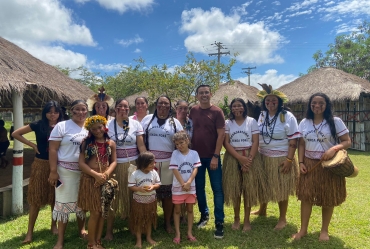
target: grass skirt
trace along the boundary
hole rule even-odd
[[[260,160],[260,156],[257,154],[249,171],[244,173],[240,170],[239,166],[239,162],[230,154],[227,151],[224,156],[223,163],[223,170],[222,168],[223,176],[223,188],[225,204],[229,205],[233,204],[235,206],[239,202],[242,194],[246,201],[248,208],[252,206],[257,205],[259,197],[263,192],[260,193],[259,186],[263,186],[259,183],[263,180],[263,175],[262,168]],[[251,150],[245,150],[245,155],[248,156],[250,151]],[[238,151],[238,153],[242,154],[242,151]]]
[[[260,203],[275,202],[279,202],[284,201],[289,199],[289,195],[295,195],[296,185],[296,181],[298,177],[298,166],[296,158],[294,156],[290,172],[285,174],[281,172],[283,168],[279,165],[286,160],[286,156],[278,157],[268,157],[261,154],[262,163],[266,181],[262,184],[266,184],[265,192],[259,197]]]
[[[320,164],[312,171],[306,174],[301,174],[298,180],[297,185],[297,195],[299,200],[302,201],[308,202],[312,205],[321,206],[326,207],[337,206],[344,202],[346,198],[346,183],[345,178],[334,174],[330,170],[323,168]],[[318,160],[312,159],[305,157],[304,159],[304,163],[308,171],[309,170],[320,161]]]
[[[94,211],[102,212],[101,205],[101,187],[94,187],[95,179],[88,174],[82,173],[81,174],[79,190],[77,205],[77,206],[83,210]]]
[[[40,207],[47,205],[54,205],[55,199],[55,188],[48,183],[48,179],[50,172],[49,160],[45,160],[37,158],[35,158],[31,166],[31,172],[29,184],[28,189],[28,193],[27,198],[29,205]]]
[[[147,229],[146,228],[148,224],[151,224],[155,230],[157,227],[157,203],[158,202],[154,201],[150,203],[140,203],[133,199],[132,198],[131,205],[131,209],[129,223],[129,227],[130,231],[134,234],[140,231],[141,231],[142,234],[145,234]]]
[[[117,165],[115,169],[113,174],[116,175],[113,177],[117,180],[119,188],[119,191],[116,192],[115,198],[112,204],[112,207],[114,211],[116,216],[121,218],[124,219],[128,218],[130,214],[130,203],[132,199],[132,191],[129,190],[128,185],[128,169],[130,165],[131,164],[128,162],[124,163],[117,163]],[[135,165],[136,165],[134,161],[133,161],[130,163]]]

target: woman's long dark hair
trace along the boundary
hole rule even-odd
[[[145,145],[147,149],[148,151],[149,149],[149,134],[148,136],[149,131],[149,127],[155,117],[159,117],[157,115],[157,108],[155,108],[155,110],[152,117],[147,126],[145,132]],[[170,103],[170,105],[169,116],[173,124],[174,129],[174,133],[178,132],[177,131],[176,124],[175,126],[174,118],[172,114],[172,106],[170,98],[166,95],[160,95],[155,102],[156,107],[159,99],[163,97],[168,99]]]
[[[330,99],[326,94],[322,93],[315,93],[309,98],[306,115],[306,119],[310,119],[313,120],[314,118],[314,114],[311,108],[311,103],[314,97],[318,96],[324,98],[324,99],[326,103],[326,108],[323,114],[324,118],[327,122],[329,125],[332,137],[336,140],[335,141],[337,140],[337,136],[335,127],[334,118],[332,111],[332,104]]]
[[[63,121],[64,116],[63,111],[61,107],[57,101],[53,100],[52,100],[48,102],[47,102],[44,107],[42,111],[41,122],[40,128],[42,133],[48,133],[49,131],[49,121],[46,116],[47,113],[50,112],[51,108],[53,107],[55,108],[55,112],[59,112],[59,116],[57,120],[57,123],[61,121]]]
[[[244,100],[240,98],[234,98],[231,102],[229,106],[230,111],[229,118],[231,120],[235,120],[235,116],[232,112],[232,105],[237,101],[241,103],[244,109],[243,114],[243,116],[244,120],[247,116],[247,111],[248,113],[247,106]]]

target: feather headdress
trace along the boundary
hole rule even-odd
[[[274,95],[282,99],[283,103],[289,102],[288,101],[288,99],[286,95],[282,92],[277,90],[273,90],[271,85],[268,85],[264,83],[262,84],[258,83],[262,88],[264,90],[262,90],[257,93],[257,97],[260,98],[261,101],[266,97],[270,95]]]
[[[88,108],[89,111],[92,111],[93,109],[94,104],[97,102],[105,102],[108,104],[108,108],[113,105],[114,101],[110,96],[105,93],[105,89],[103,86],[98,89],[99,91],[99,93],[92,96],[87,100]]]

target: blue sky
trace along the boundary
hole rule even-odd
[[[104,74],[114,74],[124,66],[132,64],[134,59],[141,57],[145,60],[148,66],[166,64],[171,68],[184,63],[187,51],[193,52],[197,59],[209,59],[208,54],[217,52],[212,43],[221,41],[231,54],[238,53],[237,63],[233,68],[231,76],[245,83],[249,82],[246,75],[241,68],[257,66],[251,77],[251,84],[258,87],[257,83],[267,83],[277,87],[290,82],[298,77],[299,73],[306,73],[309,66],[315,64],[311,56],[319,49],[326,51],[329,43],[333,43],[336,35],[350,32],[370,16],[370,0],[329,0],[273,1],[261,0],[257,1],[181,0],[16,0],[8,1],[2,0],[0,4],[0,35],[23,48],[36,57],[52,65],[74,68],[82,65],[93,71],[98,71]],[[223,56],[221,61],[228,62],[228,56]]]

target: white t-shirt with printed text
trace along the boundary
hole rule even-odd
[[[183,155],[179,150],[175,150],[172,154],[169,169],[178,170],[184,182],[187,182],[191,175],[194,169],[201,166],[200,159],[198,153],[194,150],[189,150],[188,155]],[[194,194],[196,193],[195,184],[195,179],[191,183],[189,191],[183,191],[180,183],[174,175],[172,186],[172,195]]]
[[[259,134],[259,132],[258,125],[256,120],[250,117],[246,117],[243,123],[239,126],[236,122],[235,120],[226,120],[225,125],[225,134],[229,134],[230,140],[230,145],[236,150],[242,150],[249,149],[252,145],[252,135],[255,134]]]
[[[57,123],[50,134],[49,141],[61,141],[60,145],[58,149],[58,165],[71,170],[79,170],[78,165],[79,158],[80,152],[80,146],[83,139],[87,137],[88,131],[83,127],[78,126],[76,123],[71,120],[68,120]],[[75,167],[77,162],[77,168]]]
[[[300,137],[304,138],[305,144],[305,156],[312,159],[320,159],[326,150],[336,145],[337,141],[332,137],[329,125],[325,119],[321,124],[319,124],[314,126],[312,119],[304,119],[300,122],[299,127]],[[349,131],[341,119],[337,117],[334,117],[334,121],[337,137],[339,137],[349,132]]]
[[[173,124],[171,124],[171,118],[168,118],[162,126],[158,125],[158,120],[156,116],[149,125],[149,123],[153,116],[153,114],[149,114],[143,119],[141,123],[143,127],[145,133],[148,126],[149,149],[155,156],[155,161],[160,162],[169,161],[171,157],[172,153],[175,149],[174,143],[172,139],[175,132]],[[180,122],[175,118],[173,118],[174,123],[176,126],[176,131],[182,131],[183,128]]]
[[[129,130],[125,139],[123,145],[119,145],[116,140],[117,140],[115,133],[114,125],[117,121],[115,119],[110,121],[107,125],[109,137],[116,142],[117,163],[124,163],[136,160],[138,157],[139,153],[136,140],[138,135],[139,136],[144,134],[141,124],[137,121],[129,117]],[[122,127],[116,124],[117,132],[118,139],[123,139],[125,132]]]
[[[135,170],[130,176],[128,180],[128,187],[130,187],[137,186],[135,187],[149,186],[157,184],[161,185],[160,179],[158,173],[154,170],[151,171],[147,173],[145,173],[140,170]],[[133,197],[137,202],[144,203],[150,203],[156,200],[156,192],[157,191],[153,190],[149,192],[135,192],[133,193]]]
[[[270,157],[276,157],[287,156],[289,147],[289,140],[298,138],[299,134],[297,121],[295,117],[292,113],[288,111],[285,115],[285,122],[282,123],[280,119],[280,113],[278,116],[275,125],[267,126],[267,133],[266,131],[266,127],[264,124],[266,113],[264,110],[260,115],[258,121],[258,125],[260,133],[259,138],[259,152],[264,155]],[[270,121],[273,117],[269,117]],[[270,137],[272,133],[272,138]]]

